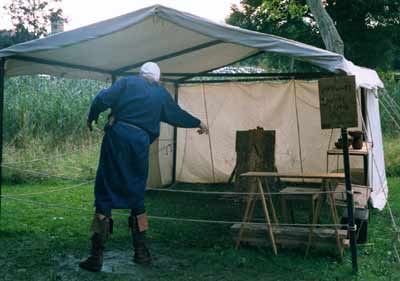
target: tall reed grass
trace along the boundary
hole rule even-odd
[[[98,155],[98,147],[102,134],[101,129],[90,134],[86,127],[86,117],[92,99],[99,90],[108,85],[102,82],[87,80],[74,80],[64,79],[47,76],[24,76],[6,80],[5,91],[4,138],[5,142],[4,161],[5,165],[4,170],[5,178],[14,182],[19,182],[27,180],[47,178],[46,174],[52,175],[56,174],[72,178],[93,178]],[[38,170],[41,174],[24,172],[20,170]]]

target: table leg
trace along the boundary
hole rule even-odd
[[[270,193],[271,192],[269,186],[267,179],[264,180],[267,193],[267,197],[269,201],[271,210],[274,223],[278,223],[278,220],[275,208],[274,207],[272,196]]]
[[[367,186],[368,186],[368,172],[369,170],[368,163],[369,165],[368,160],[368,155],[363,155],[363,160],[364,176],[364,185]]]
[[[275,239],[271,223],[267,206],[267,201],[266,203],[264,192],[261,181],[258,179],[257,178],[259,190],[263,207],[265,217],[268,230],[272,246],[273,250],[275,255],[277,255],[277,247],[275,241]]]
[[[336,205],[334,195],[335,194],[329,193],[328,196],[329,203],[332,220],[334,224],[338,224],[338,219]],[[337,226],[335,226],[335,233],[337,245],[338,250],[340,258],[342,259],[343,255],[343,248],[340,239]]]
[[[285,223],[289,223],[287,212],[287,207],[288,209],[287,203],[287,199],[286,201],[285,195],[281,194],[283,195],[279,195],[281,196],[281,206],[283,222]]]
[[[305,255],[307,256],[309,252],[312,245],[313,236],[314,232],[313,234],[314,225],[318,223],[321,210],[322,206],[323,197],[321,193],[320,195],[319,193],[315,209],[313,212],[314,214],[312,224],[310,227],[310,229],[307,246]]]
[[[290,200],[289,202],[289,206],[290,214],[291,223],[295,224],[296,223],[295,221],[295,217],[294,210],[296,206],[295,207],[295,202],[294,200]]]
[[[250,219],[251,214],[254,209],[255,202],[254,201],[254,194],[256,190],[255,183],[251,182],[250,194],[247,195],[246,202],[246,206],[245,211],[242,222],[243,222],[241,226],[240,226],[238,238],[236,242],[236,249],[238,249],[240,245],[241,241],[243,237],[244,227],[245,223],[247,223]]]
[[[311,199],[311,203],[310,201],[311,205],[310,203],[311,210],[310,213],[309,222],[311,222],[312,224],[314,217],[314,206],[315,208],[314,203],[314,199],[312,194]]]
[[[329,155],[327,152],[326,159],[326,171],[328,174],[329,170]]]

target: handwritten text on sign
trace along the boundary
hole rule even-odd
[[[356,97],[356,93],[355,76],[341,76],[339,77],[323,78],[319,80],[319,95],[320,103],[321,129],[344,128],[358,127],[358,115]]]

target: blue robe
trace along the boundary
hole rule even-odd
[[[123,209],[144,210],[144,194],[148,175],[149,153],[149,146],[159,135],[161,121],[177,127],[194,128],[199,127],[200,121],[179,107],[164,87],[155,82],[151,82],[139,76],[129,76],[117,80],[110,88],[100,91],[94,99],[89,112],[88,121],[97,120],[100,113],[110,108],[115,119],[114,124],[106,129],[101,146],[100,158],[95,183],[95,205],[97,209],[109,211],[114,208]]]

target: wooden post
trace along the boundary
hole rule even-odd
[[[356,273],[358,271],[357,258],[356,234],[356,230],[354,218],[354,212],[353,214],[354,206],[353,195],[351,183],[350,162],[349,158],[348,143],[347,129],[342,127],[341,131],[343,150],[343,156],[345,177],[346,195],[347,200],[348,220],[348,227],[350,238],[350,243],[352,259],[352,265],[353,273]]]
[[[351,182],[350,163],[349,156],[347,128],[358,127],[358,113],[356,97],[356,87],[355,76],[346,76],[333,79],[320,79],[319,82],[320,113],[321,117],[321,129],[328,129],[341,128],[341,133],[343,152],[343,159],[345,176],[345,180],[348,215],[348,227],[350,238],[352,261],[352,265],[353,273],[356,273],[358,269],[357,262],[357,253],[355,236],[356,232],[356,228],[354,224],[354,217],[353,210],[354,206]],[[316,1],[307,0],[307,3],[316,2]]]
[[[368,115],[367,117],[368,111],[367,113],[366,97],[367,93],[365,88],[361,88],[361,109],[362,117],[364,121],[362,126],[363,130],[364,133],[367,134],[367,121]],[[363,161],[364,181],[364,185],[368,186],[369,185],[368,180],[369,174],[368,176],[369,168],[369,163],[368,154],[363,156]],[[365,139],[369,136],[364,136],[364,141],[366,141],[367,149],[368,151],[369,149],[367,139]]]
[[[1,206],[2,198],[2,176],[3,146],[3,121],[4,101],[4,94],[5,74],[5,65],[6,59],[1,57],[0,62],[0,215],[1,217],[1,212],[2,204]]]

